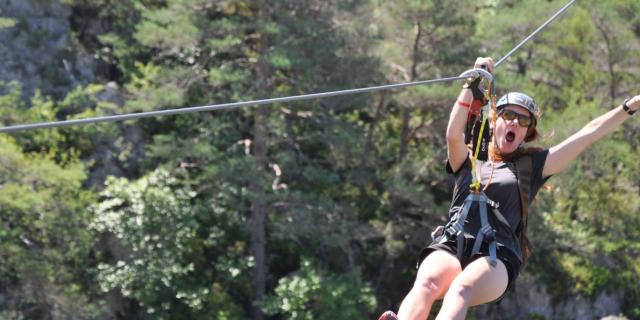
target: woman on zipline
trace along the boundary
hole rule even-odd
[[[391,310],[384,313],[379,320],[393,320],[426,319],[435,300],[444,299],[436,319],[464,319],[469,307],[499,301],[514,282],[527,259],[530,251],[526,234],[527,206],[540,188],[549,177],[562,171],[592,144],[613,131],[624,121],[640,108],[640,96],[635,96],[590,122],[583,128],[562,142],[548,149],[523,148],[523,143],[533,141],[538,135],[536,127],[541,111],[532,98],[522,93],[512,92],[501,97],[488,116],[492,132],[488,160],[472,163],[472,151],[465,142],[465,130],[470,107],[478,96],[478,81],[473,81],[464,85],[451,112],[446,134],[448,157],[447,170],[455,177],[455,187],[447,225],[435,231],[434,241],[421,251],[418,271],[414,285],[402,302],[397,317]],[[483,214],[479,204],[470,206],[467,216],[463,209],[470,194],[474,171],[490,209]],[[492,58],[477,58],[474,68],[482,68],[492,73],[494,65]],[[524,156],[530,164],[525,172],[520,168]],[[490,228],[483,228],[482,215],[487,216]],[[528,182],[526,188],[519,186],[518,178]],[[523,200],[520,192],[528,189],[528,193]],[[463,226],[463,232],[457,232],[456,225]],[[524,200],[525,208],[520,207]]]

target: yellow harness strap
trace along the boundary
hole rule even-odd
[[[470,189],[475,192],[479,192],[481,187],[481,178],[476,171],[476,163],[479,153],[482,138],[489,108],[485,107],[482,113],[481,126],[477,137],[477,141],[475,150],[471,156],[472,174],[473,181],[470,186]],[[492,95],[492,89],[490,81],[486,81],[485,99],[491,102],[491,107],[495,110],[496,101],[495,96]]]

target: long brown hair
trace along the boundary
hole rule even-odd
[[[509,161],[525,155],[529,155],[542,150],[542,148],[536,147],[520,147],[514,152],[507,154],[502,154],[496,146],[495,135],[492,135],[492,143],[489,144],[489,158],[495,161]],[[532,252],[530,242],[527,235],[528,213],[528,208],[521,208],[521,219],[522,227],[519,235],[519,243],[521,248],[523,259],[523,264],[526,263]],[[526,142],[531,142],[535,140],[539,137],[539,133],[536,127],[537,122],[534,117],[533,120],[534,120],[527,130],[524,140]],[[497,119],[497,112],[492,109],[490,113],[490,120],[492,131],[495,128]],[[522,202],[521,205],[525,205]]]

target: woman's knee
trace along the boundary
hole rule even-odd
[[[449,254],[444,252],[434,252],[426,258],[421,265],[414,283],[414,290],[418,290],[430,296],[433,296],[434,299],[440,297],[447,289],[453,280],[461,271],[460,265],[457,259]]]
[[[456,300],[460,299],[468,302],[472,295],[474,289],[472,285],[460,282],[461,281],[454,281],[449,287],[446,293],[446,297],[455,298]]]
[[[417,277],[415,281],[413,286],[414,290],[418,290],[431,297],[435,300],[442,291],[444,291],[444,279],[431,275],[426,275],[428,276]]]

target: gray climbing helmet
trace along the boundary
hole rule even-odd
[[[516,105],[522,107],[526,109],[533,115],[536,120],[538,120],[541,114],[541,112],[533,98],[523,93],[517,92],[509,92],[501,97],[498,101],[495,108],[499,111],[503,108],[508,105]]]

